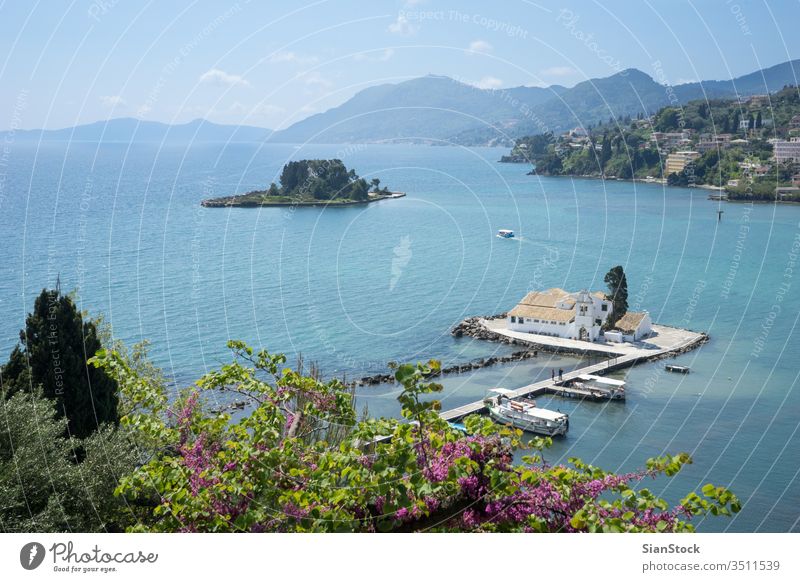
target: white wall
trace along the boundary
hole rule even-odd
[[[516,331],[527,333],[535,333],[568,338],[574,334],[573,324],[566,321],[564,325],[557,324],[544,323],[540,320],[538,323],[534,323],[532,318],[525,318],[525,323],[519,323],[519,317],[516,323],[511,323],[511,315],[507,319],[507,328]]]
[[[649,313],[645,312],[645,316],[640,323],[639,327],[636,332],[636,339],[637,341],[643,338],[652,333],[652,322]]]

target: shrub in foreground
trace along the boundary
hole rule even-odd
[[[230,342],[234,361],[206,375],[175,401],[168,399],[162,384],[138,373],[115,351],[100,351],[93,361],[118,382],[126,412],[121,421],[139,443],[147,443],[153,455],[120,483],[116,492],[138,511],[136,531],[257,532],[492,531],[503,532],[693,532],[690,518],[708,513],[726,515],[739,510],[739,500],[725,488],[706,485],[699,495],[691,492],[674,508],[642,486],[646,479],[677,473],[691,459],[685,454],[650,460],[641,471],[615,475],[572,458],[569,465],[548,466],[539,454],[547,438],[523,444],[520,433],[481,417],[466,418],[466,435],[438,417],[439,403],[429,397],[443,387],[427,380],[439,363],[397,366],[395,377],[403,388],[399,398],[405,420],[377,419],[357,421],[351,390],[337,380],[325,381],[282,367],[286,358],[263,351],[256,353],[242,342]],[[248,413],[237,419],[208,409],[205,394],[219,390],[234,392],[249,399]],[[522,464],[512,463],[514,451],[522,446],[532,449]]]

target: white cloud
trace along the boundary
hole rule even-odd
[[[200,82],[219,86],[250,86],[249,82],[239,75],[230,74],[222,70],[214,68],[201,75],[199,79]]]
[[[496,89],[502,87],[502,80],[491,76],[486,76],[481,79],[473,84],[477,87],[481,89]]]
[[[357,61],[368,62],[384,62],[389,60],[394,54],[394,49],[388,48],[381,51],[377,53],[377,54],[373,51],[366,53],[360,53],[356,54],[353,58]]]
[[[389,25],[388,29],[392,34],[409,35],[414,34],[418,29],[418,27],[410,23],[404,14],[400,13],[395,21]]]
[[[318,62],[318,58],[314,56],[302,56],[290,51],[285,51],[283,52],[279,52],[272,54],[269,58],[269,62],[274,63],[280,63],[284,62],[289,63],[294,63],[304,65],[309,65]]]
[[[547,76],[567,76],[576,73],[575,69],[567,66],[553,66],[545,69],[541,71],[541,74]]]
[[[108,108],[112,108],[126,105],[126,101],[122,97],[118,95],[111,96],[100,96],[100,101],[103,106]]]
[[[475,40],[470,43],[467,52],[470,54],[483,53],[487,53],[491,52],[493,48],[491,44],[486,41],[482,40]]]
[[[316,86],[324,88],[329,88],[333,86],[333,83],[318,72],[314,71],[309,72],[304,72],[297,75],[306,85],[312,86]]]

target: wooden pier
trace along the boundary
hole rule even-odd
[[[592,392],[563,385],[567,383],[581,375],[586,374],[603,375],[609,372],[633,366],[639,363],[662,358],[669,355],[682,353],[694,348],[708,340],[708,335],[700,333],[686,332],[676,343],[655,349],[641,350],[611,358],[607,360],[564,373],[558,381],[547,379],[512,390],[511,399],[527,396],[535,397],[546,394],[554,394],[568,397],[587,398],[592,398]],[[485,407],[482,400],[464,405],[441,413],[441,417],[449,422],[457,421],[470,414],[482,412]]]

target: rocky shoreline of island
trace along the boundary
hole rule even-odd
[[[201,201],[201,206],[209,208],[234,207],[250,208],[255,207],[339,207],[365,205],[378,201],[396,199],[405,197],[407,193],[387,191],[386,193],[370,194],[368,198],[364,200],[307,200],[303,199],[274,201],[249,199],[245,198],[249,194],[207,199]]]

